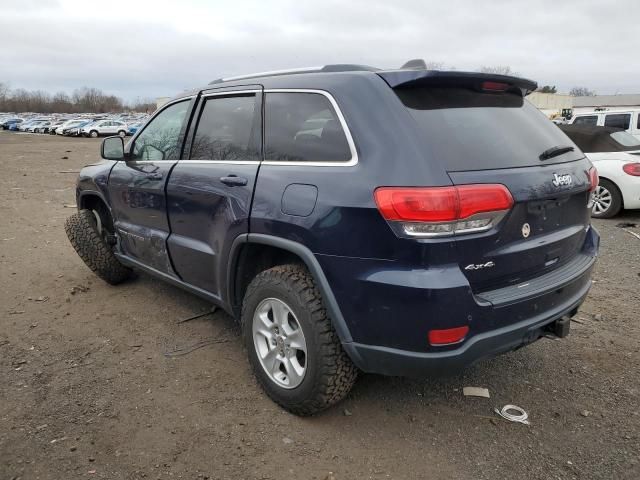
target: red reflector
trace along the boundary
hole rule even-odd
[[[510,209],[513,204],[513,199],[509,191],[503,184],[480,184],[478,185],[466,185],[446,187],[415,187],[411,188],[399,187],[381,187],[375,190],[374,197],[379,210],[386,220],[397,221],[440,222],[452,221],[466,218],[478,213],[497,211]]]
[[[623,171],[629,175],[634,176],[640,176],[640,163],[628,163],[623,166]]]
[[[589,191],[594,191],[598,185],[599,181],[597,170],[595,167],[591,167],[589,171],[588,170],[588,174],[590,185]]]
[[[505,91],[509,88],[509,84],[500,82],[487,81],[483,81],[481,86],[483,90],[494,91]]]
[[[469,326],[464,326],[448,329],[430,330],[428,334],[429,343],[434,346],[452,344],[457,343],[463,340],[469,331]]]

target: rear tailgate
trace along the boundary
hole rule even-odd
[[[454,185],[485,184],[500,184],[506,186],[513,197],[514,205],[500,221],[488,231],[455,235],[459,265],[476,293],[514,285],[550,272],[572,262],[578,262],[590,220],[590,163],[567,136],[523,97],[532,86],[528,81],[506,77],[492,77],[480,74],[456,74],[448,78],[445,71],[420,78],[418,73],[412,71],[410,82],[398,82],[398,73],[394,72],[395,92],[417,123],[422,134],[426,161],[438,161],[446,171]]]

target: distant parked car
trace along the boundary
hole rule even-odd
[[[59,135],[65,135],[65,131],[74,128],[76,128],[87,121],[80,119],[72,119],[67,121],[61,125],[57,128],[56,127],[55,133]]]
[[[36,133],[47,133],[50,126],[51,126],[52,122],[53,121],[46,121],[38,124],[33,128],[33,132]]]
[[[581,112],[574,115],[568,123],[574,125],[586,125],[610,127],[615,128],[619,128],[627,131],[640,140],[640,109],[630,109],[622,111],[613,111],[609,110],[605,111]]]
[[[85,120],[69,128],[64,129],[63,135],[68,136],[82,136],[83,132],[83,128],[93,124],[95,122],[92,120]]]
[[[2,130],[6,129],[9,130],[11,126],[12,125],[16,125],[16,127],[21,124],[24,120],[24,119],[16,117],[11,117],[13,118],[8,118],[3,121],[1,125]]]
[[[122,122],[113,120],[101,120],[93,123],[82,128],[82,135],[94,138],[104,135],[118,135],[122,137],[126,136],[127,130],[126,124]]]
[[[640,140],[622,129],[597,126],[573,125],[563,125],[559,126],[585,154],[597,169],[600,180],[593,194],[592,216],[598,218],[609,218],[614,216],[624,209],[640,209]]]
[[[562,125],[567,123],[567,119],[564,117],[557,117],[552,119],[552,122],[558,125]]]
[[[53,122],[47,127],[43,133],[47,133],[51,135],[55,135],[56,133],[56,129],[60,127],[65,123],[66,123],[66,120],[58,120]]]
[[[139,123],[134,123],[128,126],[127,133],[127,135],[135,135],[135,133],[145,124],[142,122],[137,122]]]

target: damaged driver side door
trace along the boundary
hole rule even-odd
[[[180,157],[184,140],[186,125],[192,105],[192,99],[185,99],[167,105],[152,118],[130,144],[126,161],[120,161],[113,168],[109,178],[109,191],[115,220],[114,224],[119,238],[121,251],[126,256],[158,271],[175,276],[168,253],[166,242],[170,229],[168,221],[165,190],[167,181],[172,169]]]

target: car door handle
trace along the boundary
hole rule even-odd
[[[150,180],[160,180],[163,178],[163,174],[158,172],[153,172],[155,173],[150,173],[146,175],[146,178]]]
[[[239,177],[235,175],[228,175],[230,176],[226,176],[220,177],[220,181],[224,184],[230,186],[246,186],[248,182],[247,178],[241,177]]]

